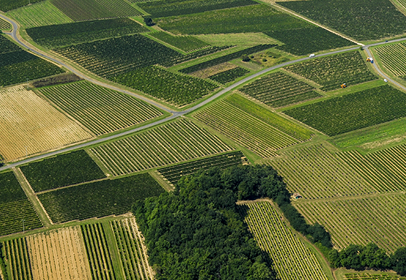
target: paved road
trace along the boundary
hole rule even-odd
[[[224,89],[202,102],[186,110],[179,112],[166,109],[164,110],[173,114],[172,115],[164,119],[130,130],[103,138],[94,140],[81,144],[58,150],[13,163],[7,165],[0,168],[0,171],[6,170],[15,167],[28,163],[63,153],[77,149],[80,149],[88,147],[92,145],[98,144],[118,138],[153,126],[158,125],[196,110],[207,104],[217,98],[241,85],[266,73],[288,65],[314,58],[307,57],[283,63],[263,70],[243,79]],[[13,31],[9,33],[16,42],[40,56],[53,61],[56,63],[65,67],[79,76],[90,81],[139,98],[162,109],[162,106],[155,105],[154,102],[146,98],[124,90],[96,81],[86,76],[64,63],[45,54],[36,51],[31,46],[20,41],[16,33],[18,26],[14,21],[0,14],[0,17],[11,22],[13,26]],[[318,55],[317,57],[327,56],[333,54],[359,49],[359,46],[356,47],[334,51]],[[406,88],[385,76],[374,63],[374,66],[380,74],[391,82],[406,90]],[[368,47],[385,44],[385,42],[381,43],[376,43],[364,47],[369,55],[370,55]],[[391,42],[396,42],[406,40],[406,38],[389,41]]]

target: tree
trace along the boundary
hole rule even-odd
[[[402,276],[406,276],[406,247],[400,247],[402,248],[398,248],[392,256],[391,258],[392,260],[393,270],[395,271]]]
[[[242,60],[242,61],[246,62],[250,61],[250,57],[248,55],[244,54],[244,56],[243,54],[241,58]]]
[[[144,17],[144,21],[147,26],[151,26],[155,25],[155,24],[152,19],[151,17]]]

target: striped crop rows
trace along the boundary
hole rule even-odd
[[[366,194],[371,194],[377,192],[371,184],[356,172],[340,158],[331,153],[320,144],[315,146],[307,147],[284,153],[284,157],[275,159],[269,162],[284,178],[287,183],[289,191],[294,192],[299,192],[305,198],[309,199],[326,198]]]
[[[8,267],[9,267],[10,275],[9,273],[10,280],[32,280],[33,278],[31,270],[30,262],[28,254],[28,250],[26,240],[22,238],[16,239],[3,242],[3,247],[5,251],[5,257],[9,264]]]
[[[405,77],[406,75],[406,63],[405,65],[406,57],[406,43],[398,43],[400,44],[395,44],[383,46],[375,48],[376,51],[384,66],[391,72],[396,76]]]
[[[198,127],[190,121],[182,119],[119,140],[91,149],[91,151],[104,165],[113,175],[125,174],[151,168],[175,163],[192,159],[233,150],[215,136],[210,134],[205,130]]]
[[[314,254],[307,248],[304,245],[295,234],[290,231],[282,221],[281,218],[269,202],[247,203],[249,209],[246,219],[248,226],[259,246],[263,250],[269,253],[272,259],[279,278],[283,280],[306,279],[328,279],[323,271]]]
[[[91,131],[97,135],[103,134],[141,123],[159,116],[163,114],[158,109],[146,103],[124,94],[102,87],[84,81],[84,82],[73,83],[52,87],[43,88],[39,91],[42,93],[54,103],[85,126]]]
[[[224,101],[220,101],[194,115],[199,120],[228,137],[239,144],[249,149],[264,158],[275,156],[275,151],[282,148],[299,142],[295,139],[282,132],[236,107]]]
[[[346,247],[350,244],[360,244],[365,245],[370,242],[373,242],[390,253],[394,252],[398,248],[406,245],[406,217],[405,208],[406,194],[388,194],[376,196],[344,200],[299,203],[295,205],[310,223],[318,222],[324,226],[331,233],[334,246],[340,249]]]
[[[12,201],[4,203],[0,203],[0,211],[1,215],[0,222],[0,235],[4,235],[19,232],[23,230],[21,219],[24,218],[25,222],[25,229],[33,229],[42,227],[42,224],[37,214],[33,208],[32,204],[31,204],[26,197],[25,199],[19,199],[21,200]]]
[[[122,220],[109,222],[112,228],[115,236],[121,260],[124,270],[125,279],[132,279],[153,280],[152,270],[149,266],[145,249],[141,236],[136,223],[135,218],[128,218]]]

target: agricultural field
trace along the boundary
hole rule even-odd
[[[288,105],[315,98],[322,97],[321,95],[314,91],[316,89],[306,83],[299,80],[282,72],[274,72],[258,79],[246,85],[239,89],[240,91],[261,102],[272,107],[279,107]]]
[[[360,53],[357,51],[354,52],[348,52],[314,59],[291,65],[285,68],[287,70],[302,76],[315,82],[324,87],[320,88],[324,91],[339,89],[344,82],[348,86],[377,79],[375,75],[370,72]]]
[[[27,6],[8,12],[6,15],[14,19],[21,25],[25,28],[29,28],[42,26],[49,25],[69,23],[74,21],[68,17],[57,8],[49,1],[43,1],[41,2]]]
[[[235,67],[237,68],[230,69],[213,75],[208,77],[210,79],[223,84],[234,81],[234,80],[247,74],[251,72],[250,71],[246,69],[239,67]]]
[[[327,231],[331,233],[333,245],[339,250],[351,244],[365,245],[371,242],[373,242],[389,253],[393,253],[397,248],[406,246],[406,220],[405,205],[406,195],[403,193],[388,194],[374,196],[361,196],[344,200],[327,200],[299,203],[294,205],[304,216],[308,222],[313,223],[317,222],[323,225]]]
[[[402,277],[396,274],[392,273],[393,274],[385,273],[376,273],[360,272],[358,273],[347,273],[345,274],[343,279],[346,280],[406,280],[406,277]]]
[[[45,159],[41,161],[32,163],[21,167],[23,173],[35,192],[39,192],[47,190],[71,185],[104,178],[106,177],[103,172],[84,150],[79,150],[67,154],[59,155],[55,157]]]
[[[90,150],[114,176],[135,172],[161,166],[167,165],[233,150],[233,149],[220,140],[219,138],[200,128],[190,121],[184,119],[180,119],[146,131],[144,131],[122,139],[99,146]]]
[[[31,265],[29,257],[29,252],[27,244],[26,239],[22,238],[6,241],[1,244],[5,253],[5,259],[8,263],[9,271],[8,275],[9,279],[16,280],[33,280],[33,277],[31,269]]]
[[[240,151],[236,151],[228,153],[211,157],[201,159],[189,162],[179,164],[159,169],[158,170],[159,173],[172,184],[174,185],[184,176],[191,175],[202,169],[206,170],[214,167],[218,167],[222,169],[242,164],[242,159],[245,155]]]
[[[195,50],[210,46],[208,43],[202,41],[195,37],[191,36],[174,36],[166,32],[153,32],[149,34],[149,35],[154,37],[173,46],[186,52],[194,51]]]
[[[91,275],[91,279],[115,279],[115,274],[113,270],[111,253],[108,246],[106,237],[103,226],[100,222],[96,224],[87,224],[81,225],[81,230],[86,248],[88,260],[89,260]]]
[[[0,18],[0,30],[7,30],[11,29],[11,24],[8,22]],[[3,37],[0,38],[0,39],[1,40]]]
[[[225,101],[219,101],[193,115],[195,118],[226,136],[242,146],[252,151],[258,155],[264,158],[272,157],[276,155],[275,151],[282,148],[298,143],[298,140],[290,136],[233,105]]]
[[[157,1],[142,3],[137,4],[144,10],[155,18],[161,17],[165,17],[182,15],[199,13],[207,11],[223,9],[235,7],[251,5],[258,4],[257,2],[250,0],[196,0],[188,1],[180,0],[170,1],[161,0]]]
[[[39,89],[39,92],[95,134],[100,135],[142,123],[149,120],[159,117],[163,114],[160,110],[147,103],[128,95],[93,84],[86,81],[79,82],[43,88]]]
[[[362,175],[357,173],[352,167],[339,157],[331,153],[322,145],[316,145],[284,152],[281,157],[270,161],[267,163],[277,170],[287,184],[288,190],[292,193],[299,193],[305,199],[317,199],[372,194],[378,193],[374,184],[370,184]]]
[[[28,4],[26,0],[2,0],[0,3],[0,11],[6,12],[10,10],[16,9],[20,7],[26,6]],[[31,5],[32,4],[43,1],[44,0],[30,0]]]
[[[324,133],[330,136],[334,136],[340,134],[362,128],[394,120],[406,116],[406,95],[402,92],[388,85],[378,87],[346,95],[291,109],[283,112],[288,115]]]
[[[315,256],[289,228],[284,223],[281,216],[272,206],[269,202],[259,202],[257,203],[249,203],[242,206],[249,207],[248,214],[245,219],[250,231],[262,250],[267,252],[273,260],[273,265],[277,272],[278,278],[282,280],[321,279],[327,280],[328,278],[323,271],[321,266]]]
[[[215,84],[195,77],[177,74],[155,66],[150,66],[125,73],[114,77],[111,80],[143,92],[149,95],[179,107],[189,104],[206,95],[212,92],[219,87]]]
[[[27,90],[22,86],[18,86],[0,90],[0,132],[0,153],[6,161],[13,161],[31,155],[46,151],[51,150],[94,137],[75,122],[68,118],[44,100],[37,96],[34,92]]]
[[[41,221],[39,219],[31,204],[28,200],[25,194],[17,180],[13,172],[7,172],[5,173],[0,173],[0,213],[2,213],[0,217],[0,236],[23,231],[22,219],[25,219],[25,230],[42,227]]]
[[[406,60],[406,43],[397,43],[399,44],[394,44],[377,47],[373,49],[376,53],[381,61],[384,67],[389,70],[392,74],[396,76],[406,78],[406,64],[404,63]]]
[[[115,236],[119,253],[124,270],[125,279],[138,279],[153,280],[154,276],[151,268],[148,262],[145,245],[143,243],[144,241],[138,228],[135,218],[127,218],[125,219],[112,221],[110,224]]]
[[[144,32],[149,30],[136,22],[127,18],[121,18],[119,19],[115,19],[97,20],[82,22],[69,23],[54,25],[29,28],[26,30],[28,35],[37,43],[46,47],[51,48],[87,42],[113,37],[117,37],[127,35]]]
[[[39,194],[38,196],[53,222],[58,223],[74,220],[81,220],[90,218],[124,214],[130,211],[133,203],[137,200],[153,196],[157,196],[165,190],[147,173],[112,180],[109,179],[80,185]]]
[[[51,3],[57,7],[60,10],[67,16],[75,21],[82,21],[98,19],[102,19],[119,17],[123,17],[136,16],[141,15],[141,13],[124,0],[117,0],[113,1],[107,0],[51,0]]]
[[[276,3],[294,11],[322,24],[334,29],[357,40],[373,40],[402,34],[406,32],[406,17],[392,4],[390,0],[344,0],[340,1],[330,0],[314,0],[312,1],[301,1],[279,2]]]
[[[22,50],[16,45],[16,44],[9,40],[5,37],[4,36],[0,36],[0,55],[1,55],[13,52],[18,52]]]

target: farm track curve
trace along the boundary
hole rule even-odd
[[[135,97],[145,101],[172,114],[171,116],[143,126],[119,133],[103,138],[94,140],[55,151],[46,153],[0,167],[0,171],[2,171],[28,163],[67,152],[88,147],[94,145],[109,141],[118,138],[155,126],[184,115],[196,110],[202,107],[221,96],[241,85],[266,73],[286,66],[292,64],[308,60],[314,58],[305,57],[270,67],[243,79],[229,86],[200,103],[190,108],[183,111],[173,111],[143,96],[100,82],[88,77],[72,67],[44,53],[38,51],[27,42],[23,42],[17,37],[18,25],[16,22],[0,13],[0,17],[12,24],[13,28],[12,32],[4,32],[11,36],[19,45],[37,55],[37,56],[45,58],[55,63],[68,69],[77,75],[91,82]],[[359,49],[359,45],[355,47],[339,50],[329,52],[318,55],[315,57],[321,57]],[[379,74],[406,92],[406,88],[388,77],[378,68],[376,64],[372,64]],[[372,56],[368,48],[372,46],[387,44],[387,42],[369,44],[363,47],[371,58]],[[396,42],[406,40],[405,38],[388,41],[391,42]]]

